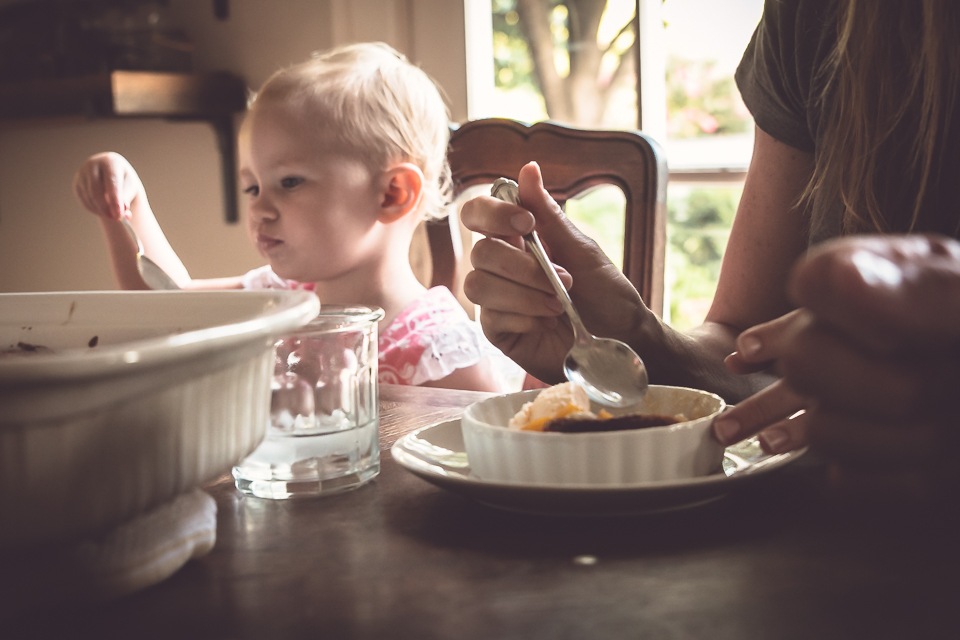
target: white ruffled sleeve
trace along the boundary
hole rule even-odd
[[[525,371],[493,345],[484,335],[479,322],[471,320],[453,296],[445,291],[440,304],[447,307],[443,322],[420,334],[419,339],[425,348],[415,367],[409,384],[418,385],[443,378],[457,370],[475,365],[486,359],[504,392],[521,390],[525,375]]]
[[[410,383],[416,385],[446,377],[456,370],[478,364],[485,354],[485,343],[491,347],[479,327],[464,314],[463,320],[438,327],[429,336],[423,353],[417,364]]]
[[[290,289],[287,283],[273,272],[269,264],[262,267],[251,270],[246,273],[241,277],[241,281],[243,289],[255,290],[274,289]]]

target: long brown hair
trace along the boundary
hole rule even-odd
[[[939,181],[949,128],[960,123],[951,123],[960,82],[960,39],[957,0],[840,0],[837,12],[837,43],[822,71],[823,93],[818,97],[824,109],[823,136],[813,176],[800,201],[817,216],[842,202],[841,232],[845,234],[868,231],[905,232],[916,230],[927,197]]]

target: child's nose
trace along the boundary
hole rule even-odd
[[[278,217],[278,212],[270,200],[262,194],[251,202],[249,208],[250,216],[258,220],[270,220]]]

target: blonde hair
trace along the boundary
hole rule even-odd
[[[273,74],[252,99],[250,109],[255,112],[258,104],[277,100],[299,111],[324,130],[341,152],[354,155],[374,171],[384,171],[397,162],[409,162],[419,167],[424,176],[423,197],[425,213],[432,218],[445,216],[451,178],[446,153],[449,140],[449,113],[436,85],[429,76],[394,49],[383,43],[359,43],[336,48]]]
[[[958,13],[953,0],[903,0],[896,2],[869,0],[847,0],[838,4],[837,43],[823,70],[823,93],[818,97],[826,112],[823,140],[812,177],[800,201],[817,216],[824,216],[833,203],[842,202],[841,232],[845,234],[867,231],[907,232],[930,225],[937,212],[924,207],[938,183],[950,128],[960,82],[960,58],[958,54]]]

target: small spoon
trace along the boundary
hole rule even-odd
[[[143,246],[129,222],[126,218],[121,218],[126,230],[137,245],[137,267],[140,274],[147,286],[154,290],[179,290],[180,288],[174,280],[158,265],[144,254]]]
[[[586,330],[568,294],[534,230],[523,237],[534,256],[546,274],[571,322],[574,333],[574,343],[564,360],[564,371],[567,379],[582,386],[589,397],[597,403],[613,407],[624,407],[639,403],[646,393],[649,382],[645,365],[637,354],[626,344],[618,340],[596,337]],[[490,195],[512,204],[520,204],[517,182],[501,178],[494,182]]]

